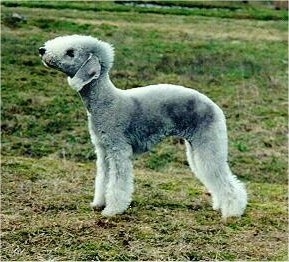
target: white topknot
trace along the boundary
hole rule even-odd
[[[112,45],[108,43],[91,36],[80,35],[74,34],[76,35],[69,35],[56,37],[55,39],[50,40],[45,43],[45,47],[48,51],[53,49],[53,53],[60,56],[66,51],[68,47],[80,49],[84,49],[87,53],[88,52],[92,53],[97,56],[100,62],[105,68],[110,69],[113,64],[114,58],[114,49]]]

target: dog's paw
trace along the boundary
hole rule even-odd
[[[93,202],[90,203],[90,207],[95,210],[102,210],[104,208],[105,204],[103,203],[93,201]]]
[[[219,200],[215,197],[213,197],[213,203],[212,204],[213,210],[218,211],[221,209],[221,204],[220,200]]]
[[[103,216],[110,217],[118,214],[122,214],[125,210],[117,210],[106,207],[101,213]]]
[[[225,219],[229,217],[241,217],[243,214],[245,210],[246,206],[246,200],[240,199],[228,199],[224,201],[223,202],[221,208],[222,215],[223,219]]]

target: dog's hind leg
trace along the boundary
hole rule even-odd
[[[188,161],[191,171],[196,175],[197,172],[196,167],[196,166],[193,154],[193,150],[191,144],[186,140],[185,139],[186,151],[187,161]]]
[[[187,160],[189,164],[191,170],[197,178],[202,181],[203,180],[201,176],[197,175],[199,174],[197,171],[194,154],[194,151],[190,143],[186,140],[185,139],[186,150]],[[219,210],[220,208],[220,202],[215,194],[213,194],[209,191],[213,199],[213,209],[215,210]],[[208,187],[207,189],[209,190]]]
[[[106,199],[106,207],[101,213],[106,216],[111,216],[122,213],[128,208],[130,204],[132,199],[133,188],[133,176],[132,153],[132,148],[128,145],[114,147],[108,154],[109,168],[109,181],[106,190],[105,201]]]
[[[202,130],[202,134],[192,139],[187,145],[187,153],[190,165],[193,163],[193,170],[198,178],[206,187],[212,196],[213,202],[213,209],[217,210],[221,210],[223,218],[226,218],[232,216],[241,216],[244,212],[247,202],[247,194],[244,185],[232,174],[227,162],[227,141],[226,128],[222,122],[217,122],[207,130]]]

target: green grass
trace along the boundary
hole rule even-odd
[[[136,12],[144,14],[149,13],[149,14],[180,15],[186,16],[195,15],[224,18],[250,19],[263,20],[288,20],[288,14],[285,9],[277,12],[269,5],[268,1],[264,1],[254,2],[249,5],[240,4],[238,1],[227,1],[114,1],[115,3],[108,1],[87,2],[84,4],[79,1],[64,1],[56,3],[53,1],[3,1],[3,5],[9,7],[18,7],[20,6],[33,8],[66,9],[76,9],[84,11],[88,10],[92,11],[127,12]],[[140,6],[140,4],[147,4],[151,5],[150,7]]]
[[[213,2],[220,7],[202,15],[196,11],[170,11],[124,6],[110,2],[94,3],[65,2],[7,1],[2,4],[2,82],[2,123],[2,213],[1,217],[2,227],[1,260],[199,260],[287,260],[287,116],[287,70],[288,64],[287,49],[288,25],[283,12],[256,5],[242,9],[243,13],[253,10],[255,14],[243,19],[234,10],[236,4]],[[234,173],[247,183],[250,198],[248,209],[242,218],[222,222],[220,214],[212,210],[209,196],[202,186],[191,174],[186,160],[182,141],[172,138],[166,140],[149,153],[137,157],[135,161],[136,190],[133,203],[125,214],[111,218],[105,218],[88,208],[93,194],[94,153],[87,129],[86,114],[78,95],[69,88],[64,75],[44,67],[38,56],[38,47],[55,36],[74,33],[94,35],[116,46],[116,60],[110,76],[117,87],[127,89],[154,83],[172,83],[194,88],[206,94],[222,107],[227,117],[229,136],[229,161]],[[12,12],[25,16],[26,21],[16,21],[11,16]],[[257,18],[261,10],[270,12],[271,18]],[[234,19],[222,18],[225,12],[230,13]],[[213,7],[211,1],[206,8]]]

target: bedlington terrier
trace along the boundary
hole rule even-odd
[[[91,206],[102,210],[103,216],[111,216],[123,213],[129,206],[132,200],[132,194],[134,190],[132,157],[134,153],[141,153],[149,150],[164,138],[170,136],[182,137],[185,141],[188,162],[192,171],[206,187],[212,196],[213,209],[221,211],[223,218],[234,216],[241,216],[244,212],[247,202],[247,195],[244,185],[231,172],[227,162],[227,134],[224,114],[220,108],[206,96],[193,89],[167,84],[159,84],[127,90],[117,89],[110,80],[109,72],[113,64],[114,56],[114,49],[110,44],[89,36],[71,35],[58,37],[45,43],[43,47],[39,47],[39,53],[44,65],[59,70],[68,76],[68,84],[79,93],[87,110],[89,131],[97,156],[97,171],[94,198]]]

